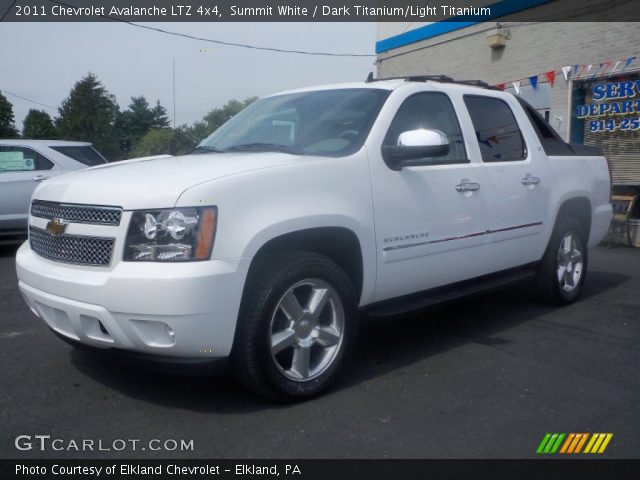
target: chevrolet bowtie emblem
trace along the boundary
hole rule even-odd
[[[50,234],[56,236],[60,236],[65,232],[67,225],[62,219],[54,218],[47,223],[46,227],[46,231]]]

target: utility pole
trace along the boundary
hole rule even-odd
[[[177,150],[176,133],[176,99],[175,76],[175,57],[173,57],[172,62],[173,67],[172,71],[173,75],[173,133],[171,138],[170,153],[175,156]]]

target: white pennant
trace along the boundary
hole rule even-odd
[[[570,72],[572,67],[570,66],[563,66],[561,70],[565,81],[568,81],[569,76],[569,72]]]
[[[520,93],[520,86],[521,82],[519,81],[513,81],[512,84],[517,95],[521,94]]]
[[[591,64],[589,64],[586,69],[584,75],[585,77],[588,74],[591,69],[593,65]]]
[[[612,73],[616,70],[620,63],[620,61],[616,61],[614,66],[610,71],[610,73]]]

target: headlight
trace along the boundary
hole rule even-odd
[[[128,231],[124,256],[124,260],[131,261],[166,261],[170,262],[206,260],[210,258],[215,235],[217,220],[217,207],[195,207],[189,208],[137,211],[133,212]]]

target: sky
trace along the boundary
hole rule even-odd
[[[158,99],[167,109],[169,116],[173,117],[173,58],[176,66],[176,125],[190,124],[201,119],[211,109],[222,106],[229,100],[265,95],[288,89],[327,83],[364,80],[369,72],[375,71],[375,57],[321,57],[260,51],[224,46],[163,34],[122,23],[0,23],[0,90],[13,105],[17,128],[22,129],[22,122],[30,108],[45,110],[53,117],[58,116],[57,108],[75,83],[90,71],[94,73],[110,93],[115,95],[121,108],[125,110],[132,96],[144,95],[151,105]],[[144,23],[150,26],[181,33],[233,42],[288,49],[342,53],[374,54],[376,22],[348,23],[231,23]],[[10,92],[56,108],[48,108],[14,97]]]

